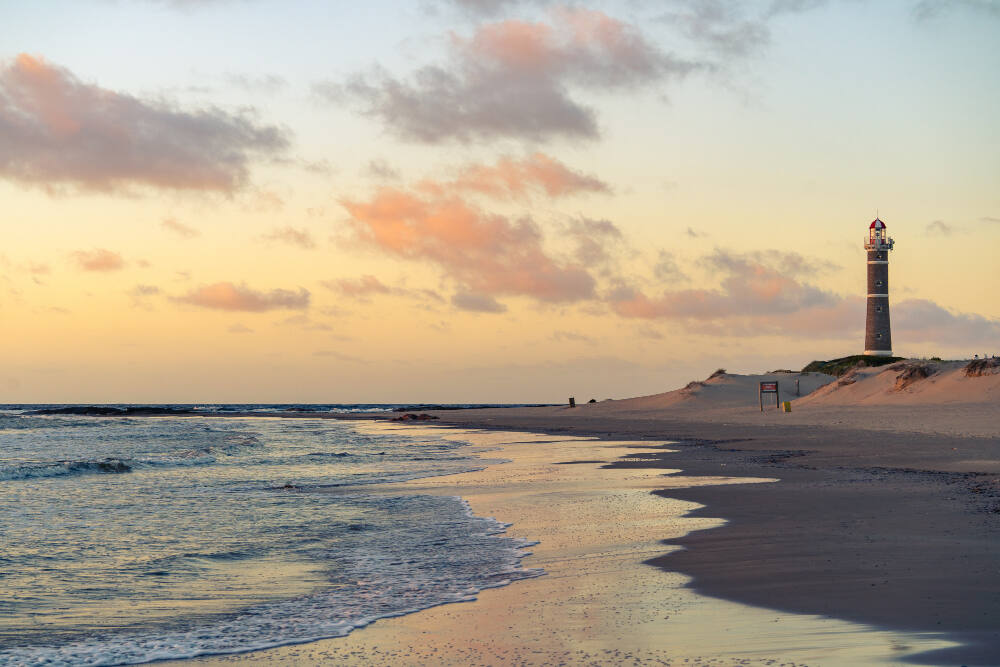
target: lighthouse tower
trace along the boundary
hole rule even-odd
[[[892,350],[888,290],[888,254],[893,248],[895,241],[887,236],[885,223],[877,218],[870,224],[869,235],[864,244],[867,253],[867,313],[864,355],[885,356],[892,356]]]

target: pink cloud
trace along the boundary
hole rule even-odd
[[[511,220],[505,217],[485,212],[454,196],[424,196],[396,188],[382,187],[367,201],[342,200],[342,204],[352,216],[356,230],[362,239],[389,254],[406,259],[428,261],[440,267],[466,291],[484,295],[526,295],[545,301],[573,301],[592,297],[596,281],[582,266],[558,261],[545,252],[539,228],[529,219]]]
[[[162,102],[150,102],[81,81],[68,70],[31,55],[22,54],[0,66],[0,177],[49,189],[62,184],[89,191],[116,191],[137,186],[231,192],[247,183],[250,160],[257,155],[275,155],[289,144],[283,132],[276,127],[260,126],[248,115],[232,115],[215,108],[189,112],[180,111]]]
[[[895,341],[906,340],[955,344],[990,344],[995,345],[1000,338],[1000,319],[990,318],[978,314],[955,312],[926,299],[908,299],[891,306],[890,310]]]
[[[96,249],[89,251],[77,251],[71,254],[81,270],[87,271],[102,272],[116,271],[124,268],[125,262],[120,254],[106,249]]]
[[[268,291],[257,291],[243,284],[238,285],[228,282],[220,282],[210,285],[200,287],[173,299],[179,302],[191,304],[205,308],[232,311],[260,312],[278,309],[307,309],[310,301],[310,293],[302,287],[297,290],[275,289]]]
[[[690,289],[667,291],[655,298],[633,290],[620,290],[612,295],[612,304],[615,311],[625,317],[648,318],[688,318],[698,320],[707,320],[740,316],[756,316],[785,315],[813,307],[833,305],[840,300],[836,295],[799,281],[791,274],[764,264],[748,255],[738,255],[718,251],[707,259],[714,269],[723,274],[722,285],[716,289]]]
[[[735,254],[716,250],[702,262],[723,277],[719,288],[670,290],[653,297],[626,285],[614,289],[606,296],[613,310],[622,317],[651,320],[672,320],[690,330],[711,336],[738,337],[780,334],[829,338],[861,335],[865,325],[866,300],[863,295],[842,296],[831,293],[804,282],[801,277],[836,268],[828,262],[810,260],[796,253],[773,251]],[[891,304],[893,338],[898,348],[910,342],[949,344],[980,344],[995,341],[1000,337],[1000,320],[972,313],[955,312],[929,300],[906,299]]]

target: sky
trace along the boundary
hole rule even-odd
[[[253,0],[0,0],[0,402],[555,402],[626,397],[668,391],[715,371],[760,372],[863,352],[865,269],[863,239],[877,214],[897,243],[889,261],[893,350],[901,356],[959,358],[1000,352],[1000,38],[998,0],[596,0],[567,4],[542,0],[424,0],[356,3]]]

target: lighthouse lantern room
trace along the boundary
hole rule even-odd
[[[892,356],[891,331],[889,311],[888,278],[888,253],[893,249],[894,240],[888,237],[885,223],[877,218],[870,224],[868,237],[863,245],[867,251],[867,309],[865,347],[864,354],[878,356]]]

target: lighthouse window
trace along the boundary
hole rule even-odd
[[[876,312],[882,312],[882,306],[876,306]]]
[[[880,333],[876,333],[876,339],[880,339],[882,338],[882,334]]]
[[[880,287],[883,286],[883,281],[879,280],[877,281],[876,282],[876,286]]]

